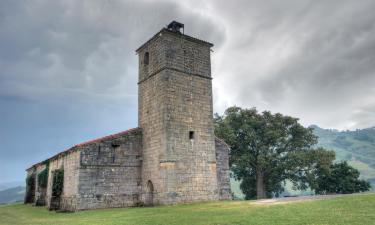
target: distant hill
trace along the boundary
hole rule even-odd
[[[0,204],[5,204],[18,202],[22,202],[24,199],[25,191],[25,187],[19,186],[10,188],[0,191]]]
[[[315,125],[310,126],[314,128],[314,132],[319,138],[318,142],[318,146],[319,146],[336,151],[336,160],[339,161],[346,160],[351,165],[359,170],[362,178],[367,180],[371,182],[373,187],[375,186],[375,127],[363,129],[358,129],[354,131],[341,131],[330,129],[324,129],[319,127]]]
[[[6,182],[0,183],[0,191],[10,188],[19,186],[23,186],[25,185],[25,181],[13,181],[11,182]]]

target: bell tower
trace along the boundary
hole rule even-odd
[[[184,34],[184,24],[173,21],[136,50],[139,57],[138,106],[138,125],[142,130],[143,135],[142,174],[142,200],[147,204],[170,204],[183,202],[218,200],[218,185],[216,168],[215,145],[215,140],[213,124],[212,86],[210,58],[210,51],[213,44]]]

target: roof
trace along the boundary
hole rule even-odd
[[[90,140],[74,145],[74,146],[67,149],[45,160],[35,164],[26,169],[27,170],[28,170],[38,165],[43,164],[60,156],[64,154],[68,154],[77,150],[78,150],[78,147],[82,147],[93,143],[99,142],[116,138],[120,137],[126,134],[128,134],[139,131],[142,129],[138,127],[137,128],[133,128],[128,130],[123,131],[113,134]]]
[[[170,30],[166,28],[163,28],[158,32],[151,38],[137,49],[136,50],[137,53],[144,47],[152,41],[162,35],[159,34],[166,33],[171,34],[177,36],[179,36],[191,41],[202,44],[206,45],[210,47],[213,47],[213,44],[209,42],[183,34],[179,32],[175,32]]]
[[[128,134],[142,129],[140,128],[136,127],[138,128],[134,128],[117,133],[113,134],[98,138],[83,142],[76,145],[73,147],[79,147],[83,146],[97,142],[104,141],[108,139],[111,139],[123,136],[124,134]]]

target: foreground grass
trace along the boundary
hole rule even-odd
[[[17,204],[4,206],[0,206],[0,224],[88,224],[92,225],[97,224],[103,225],[108,224],[176,224],[180,225],[187,224],[191,225],[208,224],[278,224],[361,224],[375,224],[375,194],[366,194],[362,195],[346,196],[328,200],[321,200],[271,205],[262,205],[256,204],[252,201],[233,201],[190,204],[174,206],[165,206],[149,208],[129,208],[96,210],[82,211],[74,213],[59,213],[51,212],[42,207],[34,207],[29,205]]]

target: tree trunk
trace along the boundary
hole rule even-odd
[[[256,179],[256,185],[257,195],[257,199],[265,199],[267,197],[266,194],[266,188],[264,182],[264,174],[260,169],[258,170],[257,168]]]

